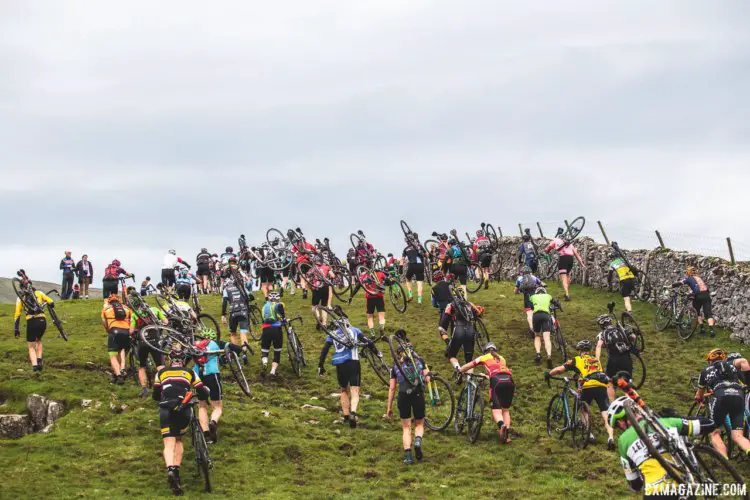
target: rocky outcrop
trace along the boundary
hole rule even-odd
[[[28,413],[25,415],[0,415],[0,436],[11,438],[20,438],[27,434],[34,432],[48,433],[52,428],[53,424],[64,414],[64,406],[62,403],[48,399],[38,394],[32,394],[27,397],[27,407]]]
[[[750,269],[743,265],[733,266],[723,259],[658,248],[651,250],[625,250],[626,255],[633,264],[646,272],[654,291],[649,299],[653,303],[659,298],[663,287],[676,281],[682,277],[687,266],[695,266],[712,291],[714,315],[719,325],[732,330],[731,339],[750,344],[750,310],[747,306],[750,295]],[[610,247],[596,242],[589,238],[579,238],[574,244],[586,263],[586,269],[575,266],[572,275],[575,282],[601,289],[607,289],[607,281]],[[494,260],[501,265],[501,275],[504,279],[515,280],[519,274],[516,257],[521,238],[506,237],[501,240],[500,249]],[[537,239],[538,245],[544,246],[548,240]]]
[[[33,429],[29,415],[18,415],[10,414],[8,415],[0,415],[0,436],[11,438],[19,438],[33,431]]]

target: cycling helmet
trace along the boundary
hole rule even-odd
[[[610,405],[607,411],[607,416],[610,426],[614,427],[619,420],[625,418],[625,411],[624,406],[625,402],[630,399],[626,396],[621,396],[613,401]]]
[[[201,248],[201,252],[204,253],[208,253],[207,248]]]
[[[593,345],[591,341],[587,339],[583,339],[585,340],[580,340],[576,345],[576,349],[579,351],[584,352],[589,351],[592,349]]]
[[[443,241],[448,240],[448,235],[444,233],[443,233],[438,236],[439,240]]]
[[[713,362],[725,360],[727,359],[727,352],[720,348],[715,348],[710,351],[706,356],[706,360],[709,362]]]
[[[167,252],[172,255],[176,255],[176,251],[177,250],[171,249]]]
[[[147,281],[151,281],[151,277],[149,276],[148,276],[144,279]]]
[[[400,329],[395,332],[395,336],[400,339],[404,340],[407,338],[406,331],[402,329]]]
[[[395,256],[391,253],[389,253],[388,252],[387,257],[391,258]]]
[[[540,286],[540,287],[537,288],[534,293],[537,294],[546,294],[547,292],[546,288]]]
[[[565,231],[562,227],[558,227],[557,231],[556,236],[558,236],[562,235]]]
[[[484,231],[482,230],[477,230],[476,232],[476,236],[479,237],[484,236]]]
[[[231,253],[233,252],[233,248],[231,246],[227,246],[225,249],[226,254],[227,253]]]
[[[448,244],[452,246],[456,245],[457,243],[456,239],[452,238],[448,240]]]
[[[729,353],[726,358],[726,360],[730,362],[734,362],[735,360],[740,359],[743,357],[741,353],[737,352],[732,352],[734,353]]]
[[[315,255],[313,258],[313,262],[318,265],[322,265],[324,262],[323,256],[321,255]]]
[[[271,291],[270,293],[269,291],[267,298],[269,301],[276,302],[280,301],[281,296],[279,292],[277,291]]]
[[[433,272],[432,277],[433,281],[438,282],[443,281],[445,277],[443,272],[441,270],[437,270]]]
[[[532,273],[532,269],[528,265],[524,265],[522,269],[522,274],[524,275],[528,275]]]
[[[484,347],[483,351],[486,353],[487,353],[491,351],[497,351],[497,349],[496,345],[492,342],[488,342]]]
[[[118,259],[114,259],[112,262],[112,265],[116,266],[120,266],[121,264],[119,260]]]
[[[615,258],[618,257],[618,252],[613,248],[612,248],[609,253],[609,257],[611,258]]]
[[[597,321],[598,325],[602,328],[612,325],[613,321],[611,315],[606,314],[602,314],[597,317]]]
[[[214,329],[210,328],[204,326],[204,327],[196,329],[195,334],[196,337],[212,340],[217,340],[217,333]]]

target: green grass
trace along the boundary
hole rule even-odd
[[[252,497],[256,496],[322,498],[337,496],[375,498],[418,498],[483,496],[513,498],[578,496],[583,490],[591,498],[620,498],[630,496],[616,454],[606,451],[601,420],[595,420],[598,443],[582,452],[574,451],[567,436],[565,441],[549,438],[543,429],[547,404],[554,391],[545,385],[541,368],[535,365],[532,341],[527,338],[521,297],[514,295],[511,283],[500,283],[471,297],[485,308],[490,334],[514,371],[518,391],[512,409],[514,427],[523,435],[506,446],[499,446],[491,419],[487,413],[479,442],[473,445],[451,430],[425,435],[425,462],[408,468],[402,464],[400,423],[383,421],[387,390],[363,364],[363,393],[372,396],[362,402],[360,427],[354,431],[334,423],[338,418],[338,400],[328,396],[338,390],[333,368],[321,379],[314,374],[324,337],[314,329],[308,301],[286,295],[285,302],[292,315],[299,313],[307,320],[300,333],[310,363],[302,379],[294,378],[283,353],[281,382],[258,383],[259,356],[252,362],[253,398],[245,398],[233,384],[226,384],[225,412],[220,427],[220,442],[212,447],[214,496]],[[0,462],[5,466],[1,497],[108,498],[169,496],[164,475],[157,410],[152,400],[139,400],[133,383],[116,387],[108,384],[106,336],[99,322],[100,301],[59,304],[72,338],[66,343],[56,338],[51,327],[45,338],[45,369],[42,375],[31,374],[23,339],[12,339],[12,307],[0,305],[0,402],[0,412],[9,413],[22,409],[27,394],[39,393],[64,402],[68,411],[49,435],[31,435],[18,440],[0,440]],[[634,310],[645,332],[648,376],[641,394],[655,408],[670,406],[686,413],[693,399],[687,380],[704,366],[703,354],[716,345],[742,351],[742,346],[730,343],[727,332],[720,331],[716,339],[696,338],[683,344],[673,331],[653,332],[653,306],[637,303]],[[436,328],[437,312],[427,303],[418,306],[414,300],[404,315],[387,310],[388,330],[403,326],[435,371],[451,375]],[[619,297],[587,288],[573,287],[573,298],[559,317],[569,343],[596,336],[595,316],[606,311],[606,303]],[[189,496],[203,496],[188,443],[182,473]],[[365,326],[363,301],[358,297],[349,309],[356,325]],[[219,298],[204,299],[207,311],[219,319]],[[102,402],[99,408],[81,409],[82,398]],[[300,409],[306,402],[327,408],[326,413]],[[126,411],[114,415],[109,403],[129,405]],[[555,284],[551,293],[561,295]],[[388,357],[387,345],[380,347]]]

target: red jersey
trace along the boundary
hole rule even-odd
[[[314,245],[304,240],[304,245],[302,245],[302,251],[295,245],[292,246],[292,251],[296,258],[296,262],[298,263],[306,261],[309,261],[310,255],[313,255],[317,253],[317,250]]]
[[[478,364],[482,364],[490,378],[502,374],[511,375],[512,371],[507,366],[503,357],[501,355],[498,361],[490,352],[474,360]]]
[[[330,267],[324,264],[315,266],[318,272],[312,274],[311,283],[312,288],[317,290],[327,286],[318,276],[328,277],[330,272]]]

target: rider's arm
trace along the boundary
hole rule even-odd
[[[328,338],[327,338],[321,351],[320,357],[319,360],[319,368],[323,368],[327,356],[332,344],[332,341],[330,341],[330,337]]]
[[[284,306],[282,303],[278,303],[276,307],[277,314],[283,319],[285,319],[285,311]]]
[[[153,386],[152,398],[156,401],[161,401],[161,381],[159,376],[159,372],[157,374],[154,381]]]
[[[239,354],[243,352],[243,351],[241,347],[231,343],[232,342],[221,341],[223,340],[217,340],[216,343],[219,347],[221,349],[229,348],[232,351]]]
[[[191,372],[193,375],[192,387],[196,390],[199,400],[204,401],[208,400],[209,396],[210,396],[210,392],[209,388],[204,385],[200,378],[195,372]]]
[[[574,370],[575,366],[572,361],[567,361],[564,364],[554,368],[548,373],[553,376],[563,373],[567,370]]]
[[[393,368],[391,371],[391,376],[389,384],[389,390],[386,409],[386,414],[389,414],[392,410],[393,402],[397,386],[397,381]]]
[[[598,338],[595,350],[595,357],[599,359],[601,355],[601,350],[604,345],[604,341],[601,334],[598,337]]]
[[[582,258],[580,255],[580,254],[575,246],[571,244],[571,246],[573,250],[574,255],[577,260],[582,267],[585,267],[585,263],[584,263]]]
[[[628,458],[621,455],[620,459],[625,475],[627,481],[630,487],[633,491],[638,492],[643,488],[643,480],[637,469],[631,462]]]
[[[449,327],[451,320],[451,313],[450,313],[448,308],[447,307],[445,311],[442,315],[439,322],[439,327],[440,331],[446,332],[448,327]],[[450,304],[448,307],[451,308]]]
[[[482,358],[488,355],[483,355],[483,356],[475,359],[465,364],[459,368],[460,372],[463,373],[467,372],[468,370],[472,369],[482,362]],[[492,357],[491,354],[488,356]]]
[[[614,272],[614,269],[611,267],[609,267],[607,275],[607,281],[608,289],[611,285],[611,283]]]
[[[222,306],[221,315],[225,317],[227,310],[229,303],[229,299],[225,291],[225,293],[222,300]]]

